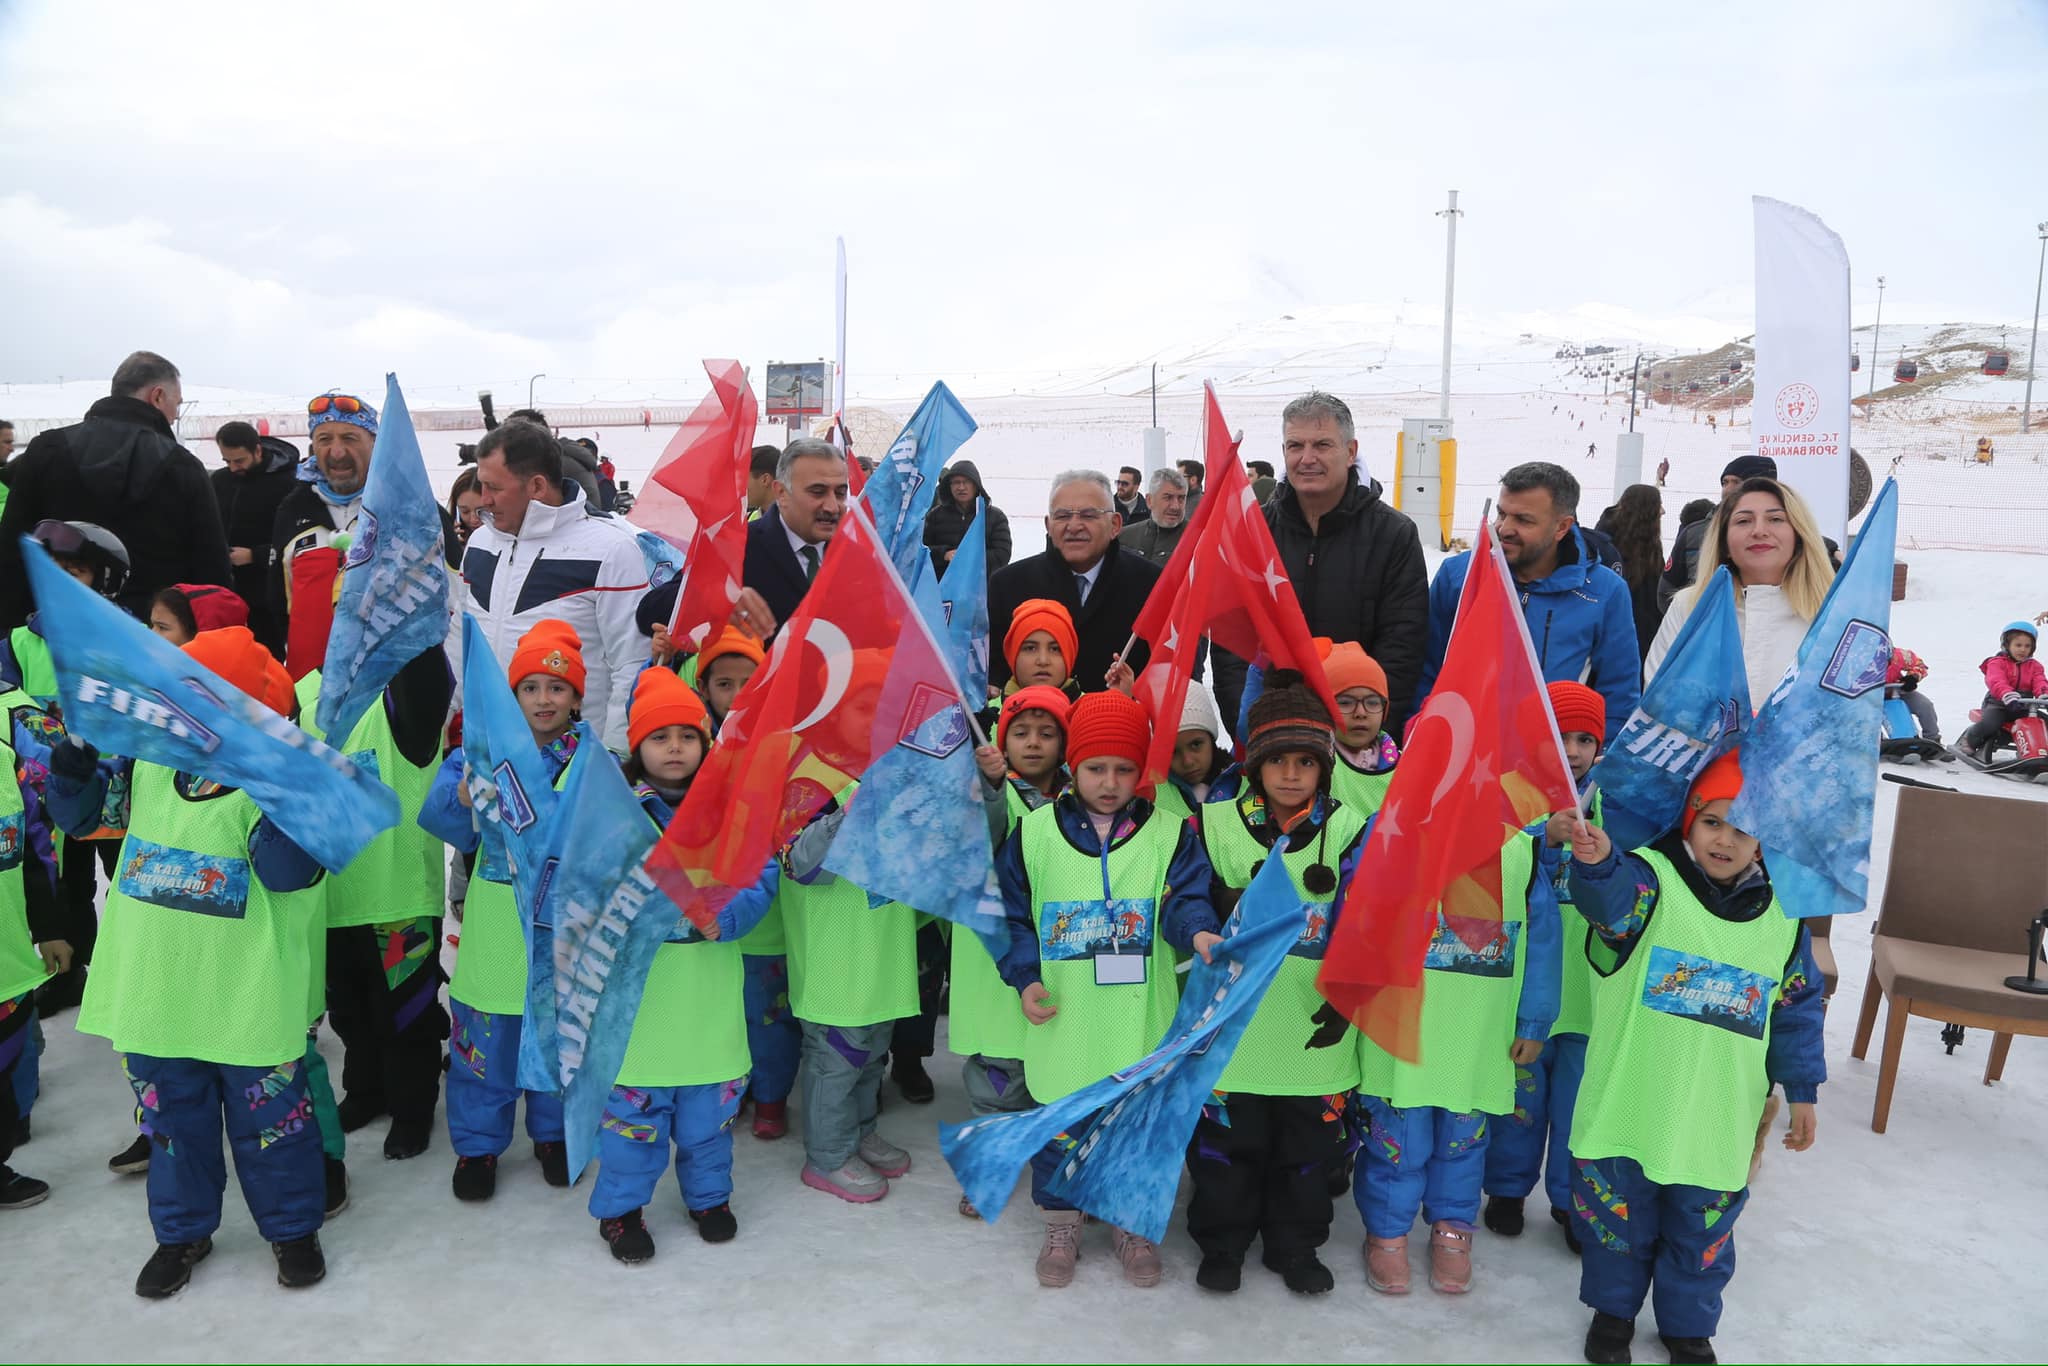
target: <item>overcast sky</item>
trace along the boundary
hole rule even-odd
[[[169,353],[193,382],[288,390],[370,385],[397,367],[415,395],[509,375],[698,377],[698,356],[793,359],[830,353],[833,236],[845,235],[853,266],[851,371],[941,372],[1130,359],[1302,306],[1441,300],[1443,192],[1460,189],[1459,310],[1482,316],[1610,304],[1644,317],[1724,318],[1729,336],[1749,331],[1752,192],[1807,205],[1845,237],[1855,266],[1856,322],[1869,322],[1876,273],[1888,275],[1887,321],[2029,318],[2040,220],[2048,217],[2048,4],[2037,0],[1669,5],[1474,0],[1360,4],[706,5],[120,5],[0,2],[0,380],[98,375],[138,345]]]

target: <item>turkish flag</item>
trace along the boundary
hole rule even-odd
[[[659,535],[684,554],[683,580],[668,633],[683,649],[698,647],[729,618],[742,584],[746,529],[745,493],[757,420],[757,403],[739,361],[713,360],[703,362],[713,387],[672,438],[651,471],[634,506],[634,521]]]
[[[291,558],[286,670],[295,682],[322,665],[331,631],[344,552],[328,544],[305,548]]]
[[[1454,933],[1477,949],[1496,933],[1502,916],[1499,856],[1504,844],[1541,816],[1577,807],[1576,792],[1512,578],[1487,526],[1482,525],[1435,691],[1408,727],[1401,759],[1360,860],[1320,970],[1318,985],[1324,996],[1386,1050],[1405,1061],[1416,1061],[1424,958],[1441,912]]]
[[[1201,636],[1249,661],[1263,655],[1272,667],[1298,670],[1322,699],[1334,723],[1338,712],[1298,600],[1280,561],[1270,531],[1252,493],[1212,385],[1205,384],[1203,462],[1209,479],[1205,494],[1134,625],[1134,633],[1152,645],[1150,660],[1134,691],[1153,717],[1152,745],[1141,782],[1153,786],[1168,773]]]
[[[770,856],[785,846],[825,804],[845,791],[873,761],[944,709],[960,707],[960,689],[860,504],[854,503],[832,539],[816,579],[798,609],[777,635],[766,662],[742,688],[675,816],[646,861],[650,875],[700,928],[708,925],[737,889],[753,885]],[[963,740],[969,726],[964,708],[958,717]]]

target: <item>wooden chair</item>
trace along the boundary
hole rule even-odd
[[[1912,1016],[1988,1030],[1994,1035],[1984,1076],[1986,1086],[2000,1078],[2013,1035],[2048,1036],[2048,997],[2017,992],[2002,985],[2007,976],[2025,974],[2027,925],[2048,903],[2048,803],[1912,787],[1900,789],[1889,867],[1852,1054],[1864,1059],[1882,996],[1889,1004],[1871,1127],[1880,1134],[1886,1129],[1907,1021]]]

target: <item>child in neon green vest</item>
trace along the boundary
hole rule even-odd
[[[0,1210],[20,1209],[42,1202],[50,1191],[47,1183],[15,1173],[8,1165],[23,1116],[17,1105],[17,1069],[33,1062],[33,992],[51,975],[69,968],[73,951],[56,891],[53,845],[43,799],[11,741],[17,713],[35,711],[31,700],[19,690],[0,691],[0,790]]]
[[[517,1082],[517,1063],[527,991],[529,947],[507,868],[504,882],[485,874],[485,859],[471,882],[449,995],[452,1019],[446,1109],[450,1141],[458,1159],[450,1183],[458,1200],[480,1202],[494,1196],[499,1158],[510,1147],[521,1096],[525,1102],[525,1126],[547,1185],[569,1185],[562,1101],[558,1092],[524,1091]],[[552,618],[539,621],[518,641],[506,672],[550,780],[560,787],[583,733],[575,728],[587,674],[579,636],[567,622]],[[436,775],[417,819],[421,828],[464,854],[478,850],[480,841],[462,749],[451,752]]]
[[[202,776],[135,761],[130,820],[77,1028],[107,1038],[121,1055],[152,1150],[149,1166],[149,1215],[158,1245],[135,1282],[138,1296],[162,1299],[184,1287],[222,1222],[223,1130],[261,1237],[273,1244],[280,1285],[306,1287],[325,1277],[318,1235],[327,1198],[322,1153],[304,1062],[307,1024],[318,996],[325,898],[313,889],[323,870],[241,792]],[[245,627],[202,632],[183,648],[230,684],[288,715],[293,687],[282,667]],[[53,752],[48,802],[57,823],[75,831],[98,819],[108,780],[95,751],[73,739]]]
[[[1323,659],[1325,675],[1339,708],[1336,758],[1332,778],[1332,793],[1339,801],[1368,816],[1376,813],[1384,799],[1400,754],[1392,737],[1382,732],[1388,709],[1388,684],[1383,667],[1354,642],[1331,644]]]
[[[1066,795],[1026,816],[1000,852],[997,869],[1010,925],[1010,949],[998,966],[1002,979],[1018,992],[1028,1022],[1023,1058],[1030,1094],[1042,1104],[1069,1094],[1142,1057],[1162,1040],[1177,1006],[1174,949],[1207,955],[1221,935],[1210,892],[1212,869],[1190,824],[1166,818],[1135,792],[1150,736],[1143,707],[1120,691],[1085,694],[1070,715],[1067,749],[1075,785]],[[1070,1284],[1079,1252],[1081,1213],[1049,1192],[1048,1183],[1071,1142],[1064,1134],[1032,1157],[1032,1193],[1047,1222],[1036,1270],[1041,1286]],[[1140,1286],[1158,1285],[1163,1273],[1156,1246],[1138,1235],[1115,1229],[1112,1241],[1128,1282]]]
[[[1204,1254],[1196,1278],[1202,1288],[1226,1293],[1239,1288],[1243,1260],[1255,1238],[1262,1243],[1262,1262],[1298,1294],[1328,1293],[1336,1282],[1315,1252],[1327,1239],[1333,1210],[1329,1175],[1346,1149],[1345,1098],[1358,1083],[1358,1051],[1347,1020],[1321,998],[1314,981],[1364,840],[1366,818],[1329,796],[1335,729],[1322,701],[1292,673],[1274,673],[1249,711],[1242,781],[1226,773],[1198,816],[1215,875],[1219,907],[1236,899],[1284,835],[1286,863],[1302,905],[1300,935],[1249,1024],[1195,1127],[1186,1155],[1194,1189],[1188,1212],[1189,1232]]]
[[[738,892],[705,932],[680,917],[652,964],[623,1063],[607,1100],[598,1141],[600,1165],[588,1207],[615,1259],[630,1264],[648,1260],[656,1248],[642,1216],[670,1159],[670,1144],[687,1215],[704,1241],[717,1244],[735,1238],[739,1227],[732,1211],[732,1125],[748,1082],[748,1035],[743,1011],[744,975],[738,941],[763,918],[779,883],[778,864],[771,858],[756,885]],[[657,666],[642,672],[630,702],[626,775],[658,830],[672,819],[712,742],[705,703],[676,674]]]
[[[1705,769],[1688,795],[1681,826],[1644,848],[1624,856],[1596,825],[1575,833],[1570,876],[1573,902],[1596,931],[1585,950],[1595,974],[1586,1073],[1574,1117],[1572,1198],[1582,1249],[1580,1297],[1595,1313],[1584,1348],[1590,1363],[1627,1363],[1637,1312],[1652,1296],[1659,1330],[1673,1362],[1712,1362],[1724,1288],[1734,1271],[1733,1227],[1743,1207],[1761,1117],[1772,1086],[1783,1085],[1791,1113],[1785,1147],[1802,1152],[1814,1142],[1817,1088],[1824,1080],[1822,986],[1804,923],[1787,918],[1772,889],[1757,839],[1727,819],[1743,780],[1739,759],[1732,750]]]
[[[1565,811],[1532,829],[1542,869],[1557,896],[1562,929],[1560,1008],[1546,1048],[1534,1062],[1516,1067],[1516,1110],[1497,1125],[1487,1149],[1484,1222],[1491,1232],[1517,1237],[1523,1229],[1523,1203],[1540,1177],[1551,1204],[1551,1218],[1563,1228],[1567,1245],[1576,1253],[1579,1245],[1569,1217],[1569,1143],[1572,1116],[1584,1069],[1586,1040],[1590,1024],[1590,971],[1583,950],[1589,926],[1571,907],[1568,884],[1569,846],[1577,825],[1576,812]],[[1556,681],[1547,686],[1569,766],[1591,821],[1599,823],[1599,799],[1591,777],[1606,733],[1605,697],[1596,690],[1574,681]]]
[[[1021,1060],[1028,1026],[1015,991],[1005,983],[980,936],[956,929],[951,935],[949,1049],[963,1059],[962,1080],[974,1115],[1027,1111],[1032,1105]],[[1013,691],[1002,703],[996,747],[982,747],[976,754],[982,777],[983,801],[993,847],[1000,848],[1026,815],[1054,800],[1068,786],[1064,763],[1069,701],[1060,689],[1039,685]],[[964,1193],[957,1206],[964,1217],[980,1217]]]
[[[1429,1285],[1440,1294],[1463,1294],[1471,1287],[1471,1246],[1480,1210],[1486,1152],[1494,1119],[1513,1111],[1515,1070],[1539,1057],[1557,1014],[1559,979],[1559,919],[1550,881],[1541,875],[1530,836],[1515,830],[1505,841],[1498,864],[1501,918],[1451,917],[1440,908],[1425,962],[1418,1061],[1400,1061],[1361,1034],[1359,1102],[1363,1145],[1353,1194],[1366,1226],[1367,1283],[1382,1294],[1407,1294],[1409,1286],[1408,1234],[1419,1212],[1430,1226]]]

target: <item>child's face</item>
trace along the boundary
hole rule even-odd
[[[1057,722],[1048,712],[1033,710],[1014,715],[1005,731],[1004,746],[1005,761],[1016,774],[1035,784],[1041,784],[1059,768],[1063,746],[1063,734]]]
[[[1259,781],[1271,814],[1289,818],[1307,808],[1314,799],[1320,783],[1321,767],[1313,756],[1303,751],[1290,751],[1263,760],[1258,767]]]
[[[1207,780],[1213,768],[1215,753],[1214,739],[1208,731],[1200,728],[1189,728],[1179,732],[1170,772],[1174,777],[1190,785],[1198,784]]]
[[[2024,661],[2032,657],[2035,651],[2036,642],[2035,638],[2024,633],[2015,631],[2006,636],[2006,648],[2011,657],[2017,661]]]
[[[1012,668],[1013,674],[1020,687],[1040,685],[1063,687],[1069,679],[1071,664],[1066,659],[1059,644],[1050,632],[1039,630],[1031,633],[1021,642]]]
[[[62,570],[78,582],[89,588],[93,587],[95,579],[95,569],[90,563],[83,560],[62,556],[55,556],[56,563]]]
[[[522,709],[536,742],[543,746],[565,733],[573,723],[575,710],[580,704],[579,695],[565,680],[548,674],[533,674],[522,679],[516,691]]]
[[[753,675],[758,667],[755,661],[743,655],[727,654],[714,659],[700,680],[707,707],[715,718],[722,720],[729,710],[736,694]]]
[[[152,604],[149,622],[150,628],[173,645],[183,646],[191,639],[174,613],[163,603]]]
[[[642,768],[653,783],[670,788],[678,787],[691,778],[702,763],[705,753],[704,739],[695,726],[674,724],[659,728],[644,738],[636,751]]]
[[[1564,750],[1574,781],[1583,781],[1599,754],[1601,743],[1600,737],[1583,732],[1567,732],[1562,735]]]
[[[1074,773],[1075,791],[1080,801],[1089,811],[1099,814],[1113,814],[1128,805],[1135,794],[1139,766],[1126,758],[1111,756],[1096,756],[1081,763]]]
[[[1364,687],[1356,687],[1335,696],[1339,706],[1339,737],[1346,747],[1353,750],[1362,750],[1376,741],[1381,731],[1385,717],[1386,699]]]
[[[1733,800],[1723,798],[1709,803],[1697,814],[1685,841],[1700,865],[1712,880],[1723,885],[1730,884],[1743,874],[1756,859],[1760,841],[1737,828],[1727,820]]]

